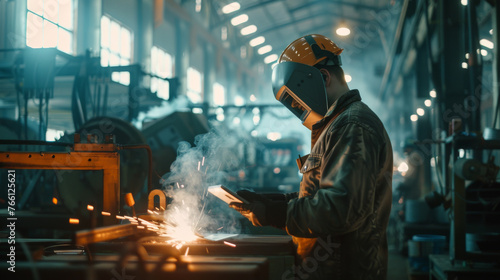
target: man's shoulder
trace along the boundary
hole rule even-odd
[[[351,104],[341,113],[338,116],[330,125],[327,130],[330,132],[349,125],[358,125],[369,131],[373,133],[381,132],[385,130],[384,126],[379,118],[364,102],[360,101],[356,101]]]

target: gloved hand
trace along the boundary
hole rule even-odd
[[[283,201],[287,202],[291,199],[299,197],[298,196],[298,192],[293,192],[295,193],[261,193],[260,195],[264,196],[264,197],[269,199],[273,201]]]
[[[249,220],[251,221],[254,226],[272,226],[280,228],[285,227],[286,217],[287,201],[283,200],[272,200],[264,196],[248,190],[241,190],[236,193],[249,202],[248,204],[242,203],[232,203],[228,205],[239,212]]]

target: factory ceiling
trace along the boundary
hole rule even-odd
[[[402,1],[388,0],[358,0],[352,1],[338,0],[248,0],[236,2],[239,7],[235,12],[223,13],[224,8],[231,7],[235,2],[231,0],[213,1],[213,6],[219,17],[211,22],[212,28],[216,28],[225,24],[243,22],[235,26],[235,29],[243,30],[247,27],[253,25],[258,29],[249,35],[236,34],[239,43],[252,45],[252,40],[263,36],[265,41],[256,48],[259,53],[264,52],[278,55],[294,39],[307,34],[318,33],[331,38],[340,44],[342,48],[347,49],[354,47],[359,48],[366,48],[369,44],[371,48],[383,49],[387,52],[401,9]],[[259,49],[268,45],[272,48]]]

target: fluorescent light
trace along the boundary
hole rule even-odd
[[[275,141],[281,139],[281,133],[277,132],[269,132],[267,135],[267,139],[272,140],[270,141]]]
[[[254,116],[253,117],[253,121],[254,125],[257,125],[260,121],[260,116],[256,115]]]
[[[418,109],[416,111],[419,116],[423,116],[425,113],[424,109],[420,108],[416,108]]]
[[[398,167],[398,171],[402,173],[405,172],[407,172],[409,169],[409,167],[407,163],[406,162],[402,162]]]
[[[429,92],[430,97],[435,98],[436,98],[437,94],[435,90],[434,89]]]
[[[426,99],[424,102],[425,106],[430,107],[431,107],[432,103],[433,102],[429,99]]]
[[[248,21],[248,15],[246,14],[242,14],[240,15],[235,17],[231,19],[231,24],[234,26],[236,26],[243,23]]]
[[[494,47],[494,46],[493,42],[490,41],[486,39],[481,39],[480,42],[481,45],[490,49],[493,49]]]
[[[352,81],[352,79],[351,75],[347,74],[345,74],[344,78],[345,76],[345,81],[348,83]]]
[[[278,59],[278,55],[276,54],[272,54],[270,55],[265,58],[264,57],[264,62],[267,64],[271,63],[277,60]]]
[[[268,45],[264,46],[260,48],[259,48],[257,52],[261,55],[269,52],[272,51],[272,47],[271,45]]]
[[[410,117],[410,118],[412,122],[416,122],[418,120],[418,116],[416,114],[412,114]]]
[[[240,4],[237,2],[233,2],[231,3],[226,5],[222,7],[222,11],[224,14],[228,14],[236,11],[240,9]]]
[[[193,114],[201,114],[203,113],[203,109],[201,108],[193,108],[192,111]]]
[[[234,101],[234,105],[239,106],[243,106],[245,103],[245,99],[244,101],[243,97],[239,96],[235,96]]]
[[[241,29],[240,33],[243,35],[248,35],[256,32],[257,31],[257,27],[254,25],[251,25],[247,26]]]
[[[255,38],[251,40],[250,39],[249,45],[250,43],[250,46],[254,47],[261,44],[265,42],[265,37],[261,36]]]
[[[337,29],[336,30],[336,34],[340,36],[348,36],[351,32],[349,28],[345,27],[341,27]]]

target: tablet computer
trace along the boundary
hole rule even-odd
[[[240,203],[249,204],[249,202],[231,190],[221,185],[216,185],[208,187],[208,191],[212,194],[216,196],[220,199],[229,204],[233,202]]]

